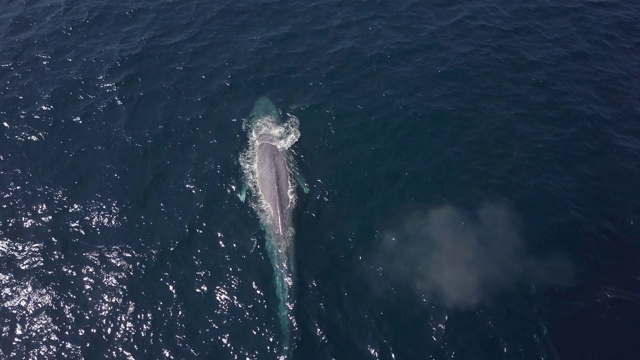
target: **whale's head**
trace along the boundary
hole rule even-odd
[[[275,105],[266,97],[263,96],[258,99],[255,104],[249,116],[250,120],[258,119],[266,117],[271,117],[276,124],[281,124],[282,120]]]

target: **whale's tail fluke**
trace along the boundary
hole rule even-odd
[[[296,327],[293,310],[294,310],[293,285],[293,275],[294,271],[292,263],[292,257],[293,249],[289,247],[289,253],[284,253],[275,246],[279,241],[272,239],[266,243],[269,257],[274,266],[274,278],[276,294],[278,301],[278,319],[280,324],[282,337],[281,343],[282,347],[281,352],[281,359],[291,359],[291,355],[293,351]],[[268,236],[278,236],[275,233]]]
[[[276,282],[276,284],[278,295],[278,314],[282,335],[282,349],[281,353],[285,359],[291,359],[292,347],[292,332],[291,317],[293,316],[290,308],[289,297],[290,297],[289,290],[283,278]],[[281,277],[278,273],[275,277]],[[279,282],[283,284],[278,284]]]

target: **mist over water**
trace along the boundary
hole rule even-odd
[[[521,233],[522,224],[515,212],[504,203],[483,203],[475,213],[464,212],[450,205],[435,208],[423,213],[415,213],[407,217],[401,224],[385,233],[376,257],[386,276],[393,280],[408,284],[418,293],[429,297],[433,296],[447,307],[465,309],[490,304],[494,297],[519,285],[534,284],[540,286],[570,284],[573,277],[573,266],[569,260],[557,254],[551,254],[541,258],[531,254]]]

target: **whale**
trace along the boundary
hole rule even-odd
[[[294,277],[295,273],[293,212],[296,205],[296,183],[300,185],[304,193],[308,193],[309,188],[298,170],[290,148],[300,135],[298,129],[298,121],[294,116],[286,122],[283,121],[275,105],[267,97],[260,97],[256,102],[249,116],[243,125],[249,136],[249,143],[246,150],[241,156],[245,181],[239,196],[242,201],[246,201],[247,193],[251,195],[251,203],[258,216],[265,235],[265,244],[274,272],[275,289],[278,301],[278,315],[282,336],[281,359],[290,358],[293,347],[294,334],[297,328],[294,316],[295,299],[294,294]]]

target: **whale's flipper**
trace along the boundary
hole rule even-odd
[[[239,193],[237,193],[238,198],[244,203],[245,202],[248,190],[248,185],[244,183]]]
[[[294,171],[294,176],[296,181],[302,189],[305,194],[308,194],[310,190],[309,187],[308,183],[307,183],[302,174],[301,175],[299,171]]]

